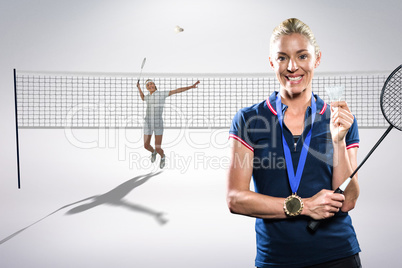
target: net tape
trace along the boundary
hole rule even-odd
[[[142,101],[136,87],[137,79],[135,75],[102,74],[53,74],[26,72],[16,72],[18,128],[142,128],[145,115],[146,103]],[[200,80],[201,82],[197,88],[169,97],[166,101],[163,116],[165,128],[229,128],[233,117],[239,109],[263,101],[275,90],[279,89],[279,84],[273,75],[258,75],[246,74],[232,75],[170,74],[143,74],[141,81],[141,89],[147,94],[143,82],[148,79],[152,79],[159,90],[170,90],[191,85]],[[379,101],[382,87],[387,77],[386,73],[373,74],[316,74],[313,80],[313,92],[328,102],[329,98],[324,90],[327,85],[341,84],[345,86],[344,98],[348,103],[351,110],[356,117],[360,128],[381,128],[389,126],[382,114]]]

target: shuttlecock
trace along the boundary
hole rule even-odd
[[[174,30],[175,30],[175,33],[179,33],[184,31],[184,29],[179,26],[176,26]]]
[[[326,92],[330,98],[330,101],[339,101],[342,99],[344,90],[345,89],[344,85],[340,85],[336,84],[338,85],[334,85],[326,86],[325,88]]]

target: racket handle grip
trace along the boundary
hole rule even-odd
[[[310,220],[307,226],[308,230],[313,233],[315,233],[315,232],[318,228],[320,224],[320,221],[318,220]],[[338,193],[342,194],[345,192],[339,188],[337,188],[334,192],[334,193]]]
[[[334,192],[334,193],[338,193],[342,194],[345,192],[338,187]]]
[[[320,221],[316,220],[310,220],[307,226],[307,227],[310,232],[315,233],[315,232],[318,228],[319,224],[320,226]]]

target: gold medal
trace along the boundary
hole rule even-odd
[[[302,199],[295,193],[285,199],[284,206],[284,210],[286,215],[291,217],[300,215],[302,211],[304,205]]]

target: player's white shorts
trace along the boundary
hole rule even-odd
[[[163,135],[163,121],[161,120],[154,122],[146,120],[144,122],[144,135],[153,135],[151,134],[155,133],[155,135]]]

